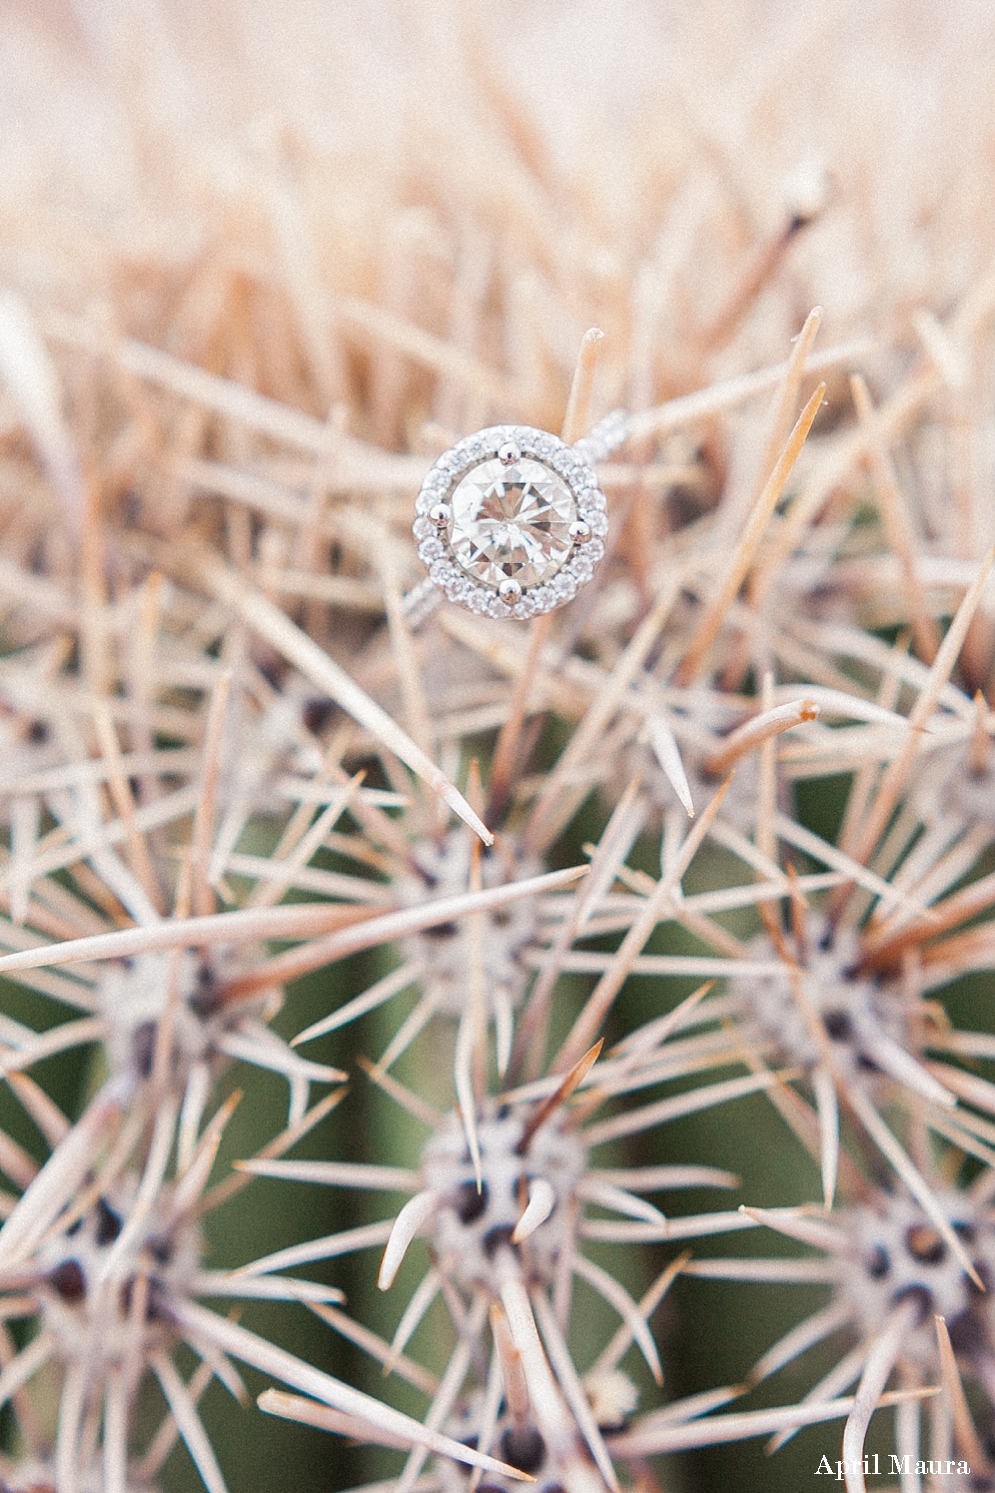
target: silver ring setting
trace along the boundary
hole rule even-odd
[[[604,538],[607,533],[606,502],[591,464],[577,450],[551,434],[528,426],[503,425],[487,428],[461,440],[439,458],[425,478],[417,499],[413,532],[431,581],[448,599],[479,615],[528,619],[569,602],[592,576],[604,553]]]

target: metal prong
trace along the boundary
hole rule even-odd
[[[447,503],[438,503],[431,508],[428,515],[430,522],[436,527],[441,529],[447,527],[452,518],[452,509]]]
[[[522,588],[519,582],[510,577],[501,582],[498,591],[501,600],[510,605],[522,599]]]
[[[582,544],[589,540],[592,532],[589,524],[582,519],[578,519],[569,526],[569,536],[578,544]]]
[[[507,442],[498,449],[497,455],[502,464],[507,466],[517,463],[521,458],[521,450],[514,442]]]

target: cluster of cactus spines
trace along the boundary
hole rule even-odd
[[[928,212],[905,155],[941,171],[944,153],[898,109],[885,146],[861,114],[869,82],[902,75],[908,38],[933,41],[928,6],[880,6],[857,49],[801,35],[764,74],[850,114],[851,150],[784,166],[762,131],[776,85],[710,88],[726,109],[704,147],[683,87],[633,74],[655,144],[581,88],[565,136],[502,82],[508,53],[537,67],[537,97],[568,104],[542,62],[557,22],[445,3],[414,14],[379,45],[397,97],[371,110],[365,49],[342,39],[334,100],[261,87],[247,52],[227,65],[243,82],[215,119],[168,7],[149,9],[139,64],[126,19],[80,4],[80,41],[18,16],[15,37],[74,97],[36,161],[10,136],[24,191],[7,215],[0,268],[0,959],[0,1068],[6,1092],[0,1143],[0,1477],[12,1493],[167,1489],[180,1441],[208,1493],[227,1487],[201,1401],[215,1378],[232,1393],[246,1437],[268,1435],[239,1366],[264,1379],[260,1409],[372,1448],[378,1493],[606,1493],[668,1486],[668,1454],[825,1425],[823,1448],[850,1493],[867,1489],[866,1432],[878,1408],[903,1493],[933,1493],[946,1467],[977,1491],[995,1487],[995,1100],[993,1031],[958,1024],[955,984],[995,968],[995,767],[991,362],[995,278],[964,182],[991,158],[991,122],[976,114],[993,27],[967,12],[937,49],[931,86],[960,121],[961,169]],[[595,463],[609,513],[605,560],[570,605],[527,622],[463,610],[426,588],[410,531],[417,491],[434,462],[462,436],[509,419],[554,432]],[[734,1381],[676,1395],[663,1323],[683,1278],[827,1292]],[[728,1129],[762,1103],[821,1187],[800,1207],[748,1189],[683,1121],[713,1112]],[[212,1267],[212,1233],[235,1195],[268,1187],[289,1221],[304,1187],[333,1197],[333,1231]],[[255,1301],[310,1315],[384,1371],[330,1373],[238,1318]],[[80,179],[74,208],[52,191],[47,149],[68,160],[76,109],[119,172]],[[233,1115],[263,1090],[268,1073],[285,1085],[286,1111],[253,1155],[232,1153]],[[296,0],[278,18],[304,54],[331,60],[322,8]],[[773,1229],[805,1252],[709,1256],[709,1239]],[[711,21],[717,52],[740,56],[754,8],[745,0]],[[381,1300],[345,1299],[335,1273],[374,1257]],[[370,1092],[397,1117],[369,1133],[356,1117]],[[318,975],[324,1008],[298,1020],[301,977]],[[717,1189],[730,1206],[684,1211],[686,1189]],[[51,1058],[78,1075],[74,1102],[50,1081]],[[653,18],[642,16],[647,56],[665,57]],[[757,148],[733,150],[736,110]],[[690,57],[694,29],[666,7]],[[605,21],[583,6],[595,52]],[[750,1398],[770,1378],[779,1405]]]

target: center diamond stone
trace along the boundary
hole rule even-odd
[[[459,482],[448,501],[453,513],[447,532],[455,560],[467,575],[496,590],[506,578],[517,580],[524,590],[550,580],[569,558],[574,543],[569,530],[578,518],[577,501],[564,480],[538,460],[524,457],[509,465],[496,458],[478,464]]]

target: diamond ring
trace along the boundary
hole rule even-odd
[[[625,440],[623,412],[616,412],[573,447],[547,432],[521,425],[495,425],[463,439],[440,457],[424,480],[417,499],[413,530],[431,588],[474,613],[495,617],[531,618],[565,604],[591,577],[604,552],[607,531],[606,502],[591,464]]]

